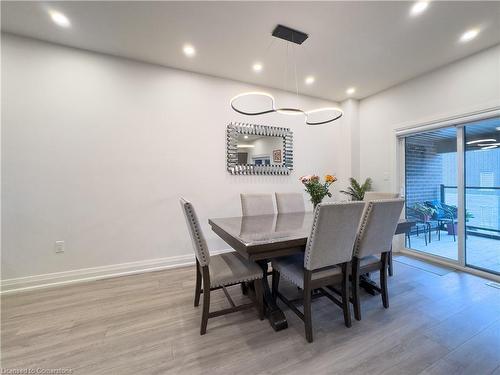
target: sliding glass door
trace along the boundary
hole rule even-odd
[[[423,132],[413,132],[403,137],[401,145],[404,145],[404,185],[406,201],[406,216],[408,220],[415,221],[415,225],[406,240],[406,247],[411,250],[461,265],[500,275],[500,116],[478,121],[451,126]]]
[[[415,225],[410,235],[407,239],[407,247],[417,251],[456,261],[458,260],[457,235],[457,131],[454,127],[413,135],[405,138],[405,181],[406,213],[407,219],[414,221]]]
[[[493,119],[469,125],[464,127],[465,143],[465,218],[466,224],[465,257],[466,265],[493,273],[500,274],[500,149],[500,119]]]

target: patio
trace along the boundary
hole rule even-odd
[[[495,272],[500,274],[500,240],[482,237],[468,234],[466,244],[466,263],[471,266]],[[411,236],[411,249],[438,256],[450,259],[457,260],[458,252],[457,248],[458,244],[453,241],[453,236],[448,234],[446,231],[441,231],[441,239],[438,241],[438,235],[434,229],[431,237],[432,241],[426,245],[423,233],[418,236],[414,233]],[[408,247],[408,243],[405,245]]]

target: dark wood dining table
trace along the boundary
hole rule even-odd
[[[268,262],[274,258],[290,255],[304,251],[306,243],[312,227],[313,212],[303,212],[301,213],[294,213],[270,215],[238,217],[217,218],[209,219],[209,223],[213,231],[242,256],[259,264],[267,277],[268,269]],[[268,280],[265,276],[263,281],[266,315],[274,330],[278,331],[289,326],[282,310],[276,305],[276,301],[272,297]],[[401,221],[395,233],[404,233],[408,225],[408,221]],[[368,289],[370,285],[365,285]]]

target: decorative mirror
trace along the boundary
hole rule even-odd
[[[227,127],[227,169],[232,174],[248,175],[253,174],[280,175],[288,175],[293,168],[293,132],[288,128],[275,127],[269,126],[238,123],[230,123]]]

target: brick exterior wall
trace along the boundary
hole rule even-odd
[[[407,206],[411,207],[418,202],[422,203],[426,201],[440,199],[440,186],[443,182],[442,161],[442,155],[438,154],[435,145],[431,144],[428,140],[419,142],[418,139],[407,138],[406,143],[406,196]]]

